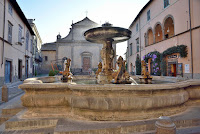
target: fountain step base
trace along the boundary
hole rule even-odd
[[[49,118],[22,119],[22,115],[24,114],[24,111],[22,111],[5,123],[5,127],[6,126],[10,125],[11,129],[7,128],[3,133],[7,134],[8,133],[13,133],[17,134],[26,133],[30,133],[61,134],[95,134],[103,134],[101,133],[111,134],[115,133],[119,134],[130,133],[153,134],[156,132],[155,127],[155,123],[157,120],[157,118],[146,120],[126,121],[128,122],[116,121],[91,121],[75,120],[68,117],[62,118],[53,118],[49,117]],[[200,131],[200,117],[199,113],[200,107],[198,103],[198,106],[191,107],[191,105],[188,109],[188,110],[180,114],[175,115],[171,117],[174,122],[176,125],[177,130],[177,134],[186,133],[192,133],[190,132],[196,133]],[[3,130],[4,129],[0,129],[2,132]]]
[[[72,112],[75,115],[77,115],[88,120],[97,121],[126,121],[141,120],[148,119],[157,118],[161,116],[169,116],[177,114],[182,112],[186,110],[188,108],[184,106],[186,105],[179,105],[181,106],[170,107],[153,109],[145,110],[134,110],[116,111],[117,110],[111,111],[105,111],[107,110],[102,111],[85,109],[73,109]]]

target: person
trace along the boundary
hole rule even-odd
[[[91,75],[92,71],[92,69],[90,67],[88,70],[89,75]]]

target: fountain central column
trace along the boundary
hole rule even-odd
[[[103,47],[101,51],[101,56],[103,64],[102,68],[102,72],[98,75],[98,83],[103,84],[110,84],[113,78],[112,79],[113,67],[113,62],[112,64],[114,56],[114,51],[112,47],[112,44],[113,40],[107,40],[103,43]]]

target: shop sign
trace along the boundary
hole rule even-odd
[[[185,64],[185,73],[190,73],[190,71],[189,64]]]
[[[168,59],[175,58],[177,58],[177,55],[172,55],[168,56]]]

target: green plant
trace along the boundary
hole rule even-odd
[[[57,75],[59,72],[59,70],[54,70],[55,75]]]
[[[37,71],[35,69],[35,74],[33,75],[37,76]]]
[[[155,75],[159,75],[157,76],[161,75],[160,63],[161,59],[161,54],[157,51],[153,51],[155,52],[151,52],[143,56],[143,60],[147,63],[148,63],[148,60],[151,59],[152,59],[151,62],[153,63],[153,67],[152,65],[153,69],[153,72],[151,72]]]
[[[169,48],[162,53],[163,58],[167,56],[168,55],[175,54],[173,53],[178,53],[181,55],[179,56],[183,58],[187,57],[188,52],[187,51],[187,46],[185,45],[180,45],[176,46]]]
[[[167,63],[165,59],[162,59],[161,63],[160,64],[161,68],[161,72],[163,76],[167,76]]]
[[[55,72],[52,70],[49,71],[49,76],[55,76]]]
[[[136,64],[135,62],[136,68],[136,75],[141,75],[141,61],[139,56],[137,56],[136,59]]]

